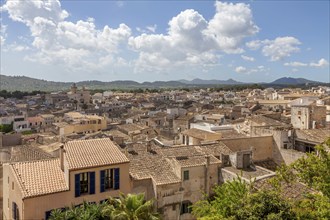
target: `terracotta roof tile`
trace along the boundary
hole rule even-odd
[[[69,190],[69,188],[66,183],[63,172],[60,168],[60,163],[59,159],[52,159],[50,160],[45,160],[28,162],[24,162],[14,163],[10,165],[16,174],[22,193],[22,197],[24,198],[36,196],[58,192]]]
[[[65,151],[65,156],[68,163],[68,170],[83,168],[99,166],[129,162],[129,160],[109,138],[100,138],[102,139],[79,140],[71,141],[66,143],[64,147]]]

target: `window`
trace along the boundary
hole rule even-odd
[[[111,168],[113,169],[108,169],[100,171],[100,180],[101,184],[100,185],[100,192],[103,192],[107,190],[118,190],[120,187],[120,173],[119,168]]]
[[[109,170],[105,170],[105,179],[104,183],[106,191],[108,189],[113,189],[114,187],[114,169],[107,169]]]
[[[82,194],[95,194],[95,172],[85,172],[83,173],[75,174],[75,197],[79,197]]]
[[[301,111],[298,111],[298,115],[301,115]]]
[[[192,203],[189,201],[184,201],[183,203],[182,201],[180,213],[181,215],[187,213],[191,213],[191,207]]]
[[[80,176],[80,192],[81,194],[86,193],[88,193],[88,173],[81,173]]]
[[[14,182],[12,182],[12,190],[14,190]]]
[[[14,220],[18,220],[19,218],[19,212],[17,204],[14,202],[12,202],[12,219]]]
[[[189,171],[187,170],[183,172],[183,180],[186,181],[184,180],[189,180]]]

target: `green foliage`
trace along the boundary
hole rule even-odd
[[[202,220],[217,219],[289,219],[295,219],[295,213],[293,213],[292,208],[288,202],[287,202],[280,196],[278,191],[257,191],[253,190],[253,184],[248,184],[238,177],[238,178],[230,182],[226,182],[220,186],[216,186],[214,190],[215,195],[212,200],[206,198],[197,202],[193,206],[192,214]]]
[[[247,184],[239,178],[231,182],[227,182],[213,189],[215,193],[214,198],[204,198],[193,205],[193,215],[200,219],[206,220],[221,219],[266,219],[270,220],[291,219],[330,219],[330,154],[328,150],[330,149],[330,138],[321,145],[315,147],[316,152],[309,153],[289,166],[283,165],[278,168],[276,177],[270,180],[270,188],[257,191],[253,190],[253,186]],[[281,193],[283,183],[292,184],[298,181],[304,183],[309,187],[311,191],[316,190],[314,193],[306,193],[301,200],[294,200],[286,199]]]
[[[258,219],[273,219],[271,220],[279,219],[277,220],[284,219],[282,220],[289,219],[295,219],[296,217],[295,213],[293,212],[292,207],[289,203],[283,199],[277,191],[272,190],[268,191],[262,190],[255,193],[250,193],[247,197],[241,208],[236,211],[236,219],[247,219],[251,220]]]
[[[39,94],[45,94],[45,92],[41,91],[24,92],[20,91],[15,91],[9,92],[6,90],[1,90],[0,93],[0,97],[9,98],[14,98],[21,99],[25,96],[31,96]]]
[[[67,208],[63,211],[59,209],[52,211],[50,219],[53,220],[60,220],[64,219],[69,220],[101,220],[105,219],[118,220],[137,220],[141,219],[148,220],[156,220],[160,219],[158,213],[153,212],[153,203],[151,200],[147,201],[144,200],[144,194],[129,194],[126,196],[121,194],[119,199],[111,198],[110,197],[108,201],[98,204],[84,202],[82,205],[75,207]]]
[[[325,196],[318,194],[307,194],[305,198],[301,200],[296,202],[294,206],[294,211],[297,213],[298,219],[322,219],[327,220],[325,219],[330,219],[330,199],[326,196]]]
[[[316,190],[321,192],[330,199],[330,151],[326,151],[330,149],[330,137],[322,145],[315,146],[316,152],[307,153],[305,157],[300,158],[289,166],[282,165],[277,171],[277,175],[279,180],[289,183],[294,181],[298,181],[303,183]]]
[[[13,123],[9,124],[4,124],[0,125],[0,132],[7,133],[11,132],[12,130],[13,132]]]
[[[35,133],[35,132],[31,130],[29,130],[21,132],[22,135],[29,135]]]

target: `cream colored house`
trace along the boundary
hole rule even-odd
[[[5,164],[3,170],[3,209],[4,219],[47,219],[53,209],[58,209],[80,204],[85,201],[98,203],[110,197],[119,197],[119,192],[128,193],[131,191],[129,175],[129,160],[109,138],[102,139],[82,140],[67,142],[61,149],[60,158],[26,162],[21,162],[9,164]]]
[[[54,123],[53,124],[55,127],[56,132],[60,135],[66,135],[74,133],[90,133],[103,130],[107,128],[107,122],[105,117],[98,116],[94,115],[84,115],[78,112],[69,112],[64,114],[64,122]]]

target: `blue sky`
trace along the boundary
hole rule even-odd
[[[1,27],[0,31],[1,43],[1,75],[22,75],[49,80],[60,81],[100,80],[104,81],[123,80],[147,81],[189,79],[199,78],[206,79],[233,79],[244,82],[270,82],[283,76],[300,77],[329,83],[329,1],[215,1],[61,1],[53,0],[41,1],[1,1]]]

